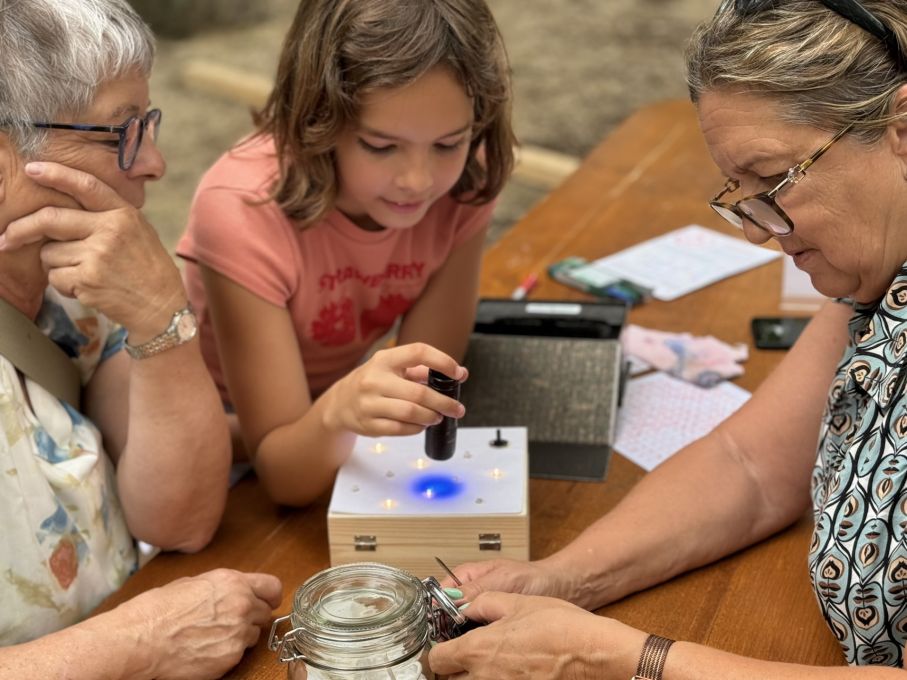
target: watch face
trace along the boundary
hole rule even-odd
[[[197,332],[197,321],[195,316],[192,312],[187,312],[180,317],[177,323],[177,334],[181,342],[185,342],[194,338]]]

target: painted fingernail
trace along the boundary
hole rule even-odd
[[[461,590],[456,588],[444,588],[444,592],[449,597],[455,600],[461,599],[463,598],[463,594]]]
[[[25,170],[27,174],[34,176],[40,175],[45,169],[45,164],[40,162],[30,162],[25,165]]]
[[[472,603],[466,602],[458,607],[458,611],[462,612],[467,609],[470,605]]]

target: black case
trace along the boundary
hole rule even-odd
[[[471,375],[461,388],[461,400],[467,410],[462,425],[490,427],[521,426],[528,428],[530,476],[537,477],[593,481],[601,481],[606,474],[624,374],[618,337],[625,319],[626,308],[623,304],[603,302],[521,301],[491,299],[480,301],[475,329],[464,362]]]

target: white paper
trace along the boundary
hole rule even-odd
[[[519,514],[525,509],[528,470],[527,429],[522,427],[500,428],[502,438],[508,441],[507,447],[494,447],[489,444],[495,438],[497,428],[462,428],[458,429],[455,455],[445,462],[428,459],[424,453],[425,435],[378,438],[358,437],[350,457],[339,470],[328,513],[401,516]]]
[[[691,225],[646,241],[612,255],[602,258],[575,270],[587,280],[609,280],[618,277],[652,290],[653,297],[666,301],[673,300],[722,279],[766,263],[779,257],[780,253],[698,225]]]
[[[706,434],[740,407],[749,399],[751,393],[730,382],[724,382],[712,388],[703,388],[658,372],[628,381],[623,403],[618,413],[617,432],[614,449],[647,471],[651,470],[685,446]]]

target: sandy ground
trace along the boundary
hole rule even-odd
[[[515,97],[514,122],[520,141],[582,158],[608,131],[643,104],[666,98],[686,97],[682,53],[693,27],[713,12],[718,0],[489,0],[507,42],[513,69]],[[146,212],[171,250],[184,227],[189,204],[200,175],[227,147],[251,129],[248,106],[185,86],[186,65],[199,58],[271,78],[282,39],[296,4],[295,0],[272,0],[274,8],[270,19],[252,26],[212,31],[180,40],[161,39],[152,88],[152,99],[165,113],[160,142],[169,164],[167,176],[150,190]],[[491,240],[545,195],[545,191],[519,182],[511,182],[498,206]]]

